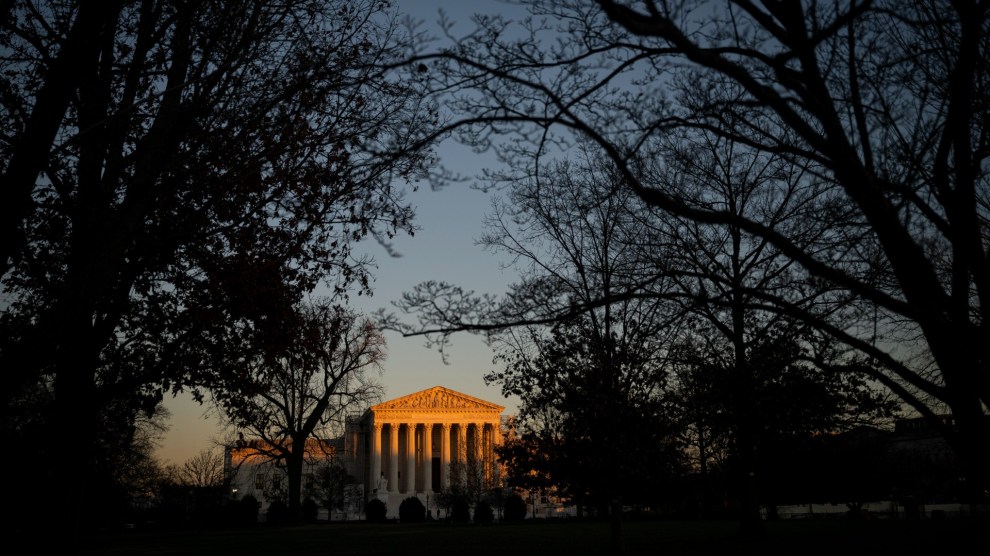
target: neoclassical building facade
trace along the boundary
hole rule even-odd
[[[402,500],[410,496],[418,496],[430,510],[435,508],[436,494],[471,485],[491,487],[500,474],[494,448],[502,442],[501,418],[504,407],[443,387],[437,386],[372,406],[362,413],[348,419],[343,437],[328,441],[308,440],[302,486],[304,498],[313,495],[319,469],[333,460],[341,463],[357,484],[348,483],[345,505],[338,511],[321,513],[325,519],[362,519],[364,503],[375,497],[387,503],[389,516],[396,517]],[[225,469],[235,497],[253,496],[260,501],[263,516],[270,503],[269,498],[283,492],[287,482],[283,469],[272,463],[263,442],[251,440],[241,446],[228,447],[225,454]]]
[[[388,504],[390,514],[396,514],[402,499],[417,495],[426,502],[435,493],[445,491],[465,480],[465,474],[472,473],[479,482],[490,483],[499,474],[494,448],[502,442],[501,417],[505,407],[439,386],[428,389],[372,406],[359,417],[349,421],[344,440],[345,457],[351,458],[347,466],[353,475],[363,482],[366,498],[379,498]]]

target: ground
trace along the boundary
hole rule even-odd
[[[455,554],[513,556],[561,554],[614,554],[606,522],[530,522],[512,525],[386,524],[350,523],[279,527],[258,526],[251,528],[210,531],[161,531],[133,530],[93,535],[85,540],[81,553],[89,556],[171,554],[220,556],[261,554],[324,555],[366,555],[387,554],[418,555]],[[990,539],[990,520],[984,519],[906,520],[877,520],[860,523],[846,520],[794,520],[767,522],[767,534],[763,539],[744,541],[736,537],[737,524],[726,521],[640,521],[623,523],[623,554],[705,555],[709,554],[818,555],[878,553],[904,555],[981,552]]]

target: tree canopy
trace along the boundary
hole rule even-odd
[[[436,115],[417,90],[418,82],[386,67],[397,58],[407,42],[386,2],[260,1],[256,0],[189,2],[161,0],[129,1],[8,2],[0,19],[0,65],[2,69],[0,169],[3,173],[2,289],[5,298],[0,318],[5,418],[23,409],[22,401],[38,388],[52,392],[43,434],[70,444],[57,447],[87,464],[91,459],[97,414],[121,399],[151,412],[166,391],[205,386],[233,390],[242,385],[247,362],[290,347],[300,321],[292,308],[319,284],[338,297],[369,290],[370,261],[354,253],[355,242],[374,236],[384,243],[396,234],[411,231],[413,210],[402,198],[403,182],[416,176],[429,154],[423,148]],[[76,482],[52,488],[70,522],[81,508],[86,472]],[[53,463],[31,468],[34,483],[54,486],[58,456],[44,453],[23,460]]]

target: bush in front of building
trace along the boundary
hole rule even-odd
[[[475,506],[473,519],[474,523],[483,525],[486,524],[490,524],[494,522],[494,513],[490,505],[485,501],[479,501]]]
[[[275,500],[270,503],[266,513],[266,523],[273,525],[283,525],[289,522],[290,514],[288,506],[286,503],[280,500]]]
[[[240,500],[235,502],[231,510],[234,514],[232,518],[236,525],[253,525],[257,523],[260,506],[258,499],[252,495],[246,495]]]
[[[366,503],[364,510],[367,522],[385,522],[387,513],[387,505],[382,501],[378,499],[372,499]]]
[[[305,522],[309,523],[313,523],[317,521],[319,514],[319,507],[316,501],[311,498],[306,498],[302,503],[301,512],[302,510],[302,516]]]
[[[457,496],[452,500],[451,507],[451,521],[454,523],[470,523],[470,507],[466,498],[462,496]]]
[[[503,513],[505,521],[510,522],[519,522],[524,520],[527,512],[526,503],[519,494],[511,494],[506,500],[504,506]]]
[[[399,518],[401,523],[417,523],[425,521],[426,513],[426,508],[420,499],[414,496],[406,497],[400,504],[399,509]]]

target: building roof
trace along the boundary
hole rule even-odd
[[[374,416],[386,417],[400,417],[413,414],[422,415],[433,415],[440,419],[445,415],[470,415],[474,417],[484,416],[497,418],[504,410],[504,406],[487,401],[440,386],[437,386],[390,400],[370,407],[363,418],[370,418]]]

